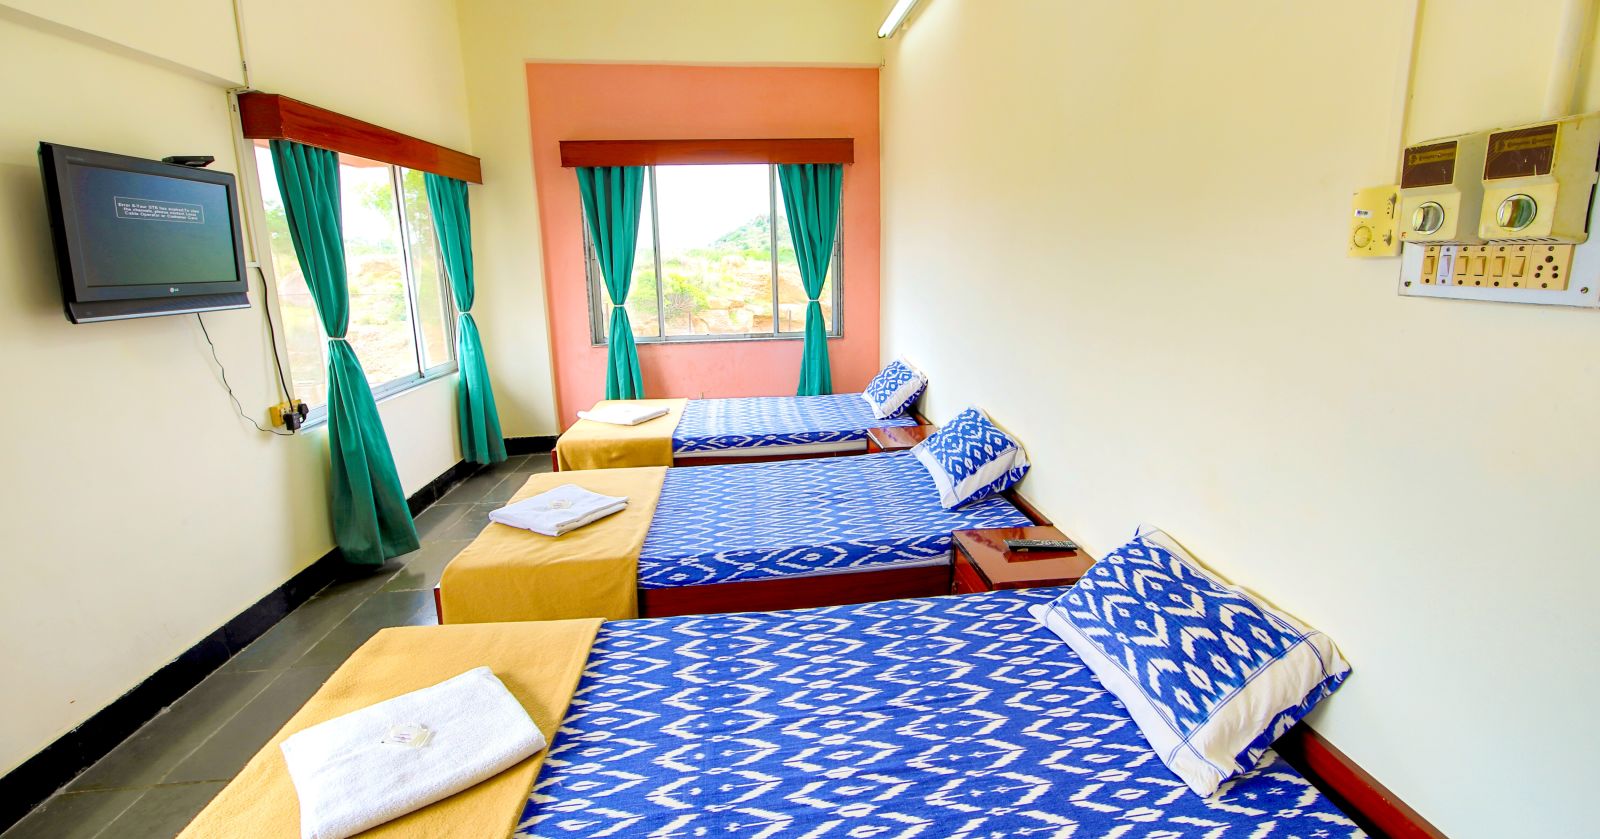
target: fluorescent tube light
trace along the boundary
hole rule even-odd
[[[917,2],[917,0],[898,0],[895,4],[884,21],[877,34],[879,38],[887,38],[893,36]]]

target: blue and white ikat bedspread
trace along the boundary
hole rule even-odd
[[[868,428],[889,426],[913,426],[918,423],[909,416],[881,419],[874,417],[870,406],[858,392],[816,396],[693,399],[688,402],[673,435],[674,453],[693,453],[775,446],[857,442],[865,440]]]
[[[1022,526],[1030,521],[1007,500],[993,496],[951,511],[941,508],[937,488],[921,463],[909,451],[845,457],[668,469],[657,509],[638,560],[640,588],[650,589],[782,577],[851,572],[943,562],[950,552],[952,529]]]
[[[908,839],[1029,837],[1246,839],[1360,837],[1361,831],[1275,753],[1207,800],[1195,795],[1158,760],[1127,715],[1069,648],[1027,614],[1027,607],[1054,599],[1062,589],[1048,588],[804,610],[611,622],[602,626],[585,672],[516,830],[515,837],[773,837]]]

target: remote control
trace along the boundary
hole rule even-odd
[[[1005,539],[1004,543],[1007,549],[1016,552],[1041,551],[1075,551],[1079,548],[1076,543],[1068,539],[1053,540],[1049,539]]]

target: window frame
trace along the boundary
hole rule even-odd
[[[448,361],[428,366],[419,310],[420,276],[414,264],[413,239],[405,215],[404,171],[412,167],[371,158],[361,158],[387,168],[394,200],[403,276],[416,371],[378,384],[369,384],[374,400],[381,401],[459,372],[456,339],[458,316],[450,281],[437,246],[434,250],[437,274],[440,279],[446,344],[449,354]],[[262,172],[256,161],[257,140],[240,136],[239,141],[249,176],[239,179],[248,182],[249,212],[254,254],[250,265],[260,272],[264,280],[264,301],[282,344],[279,348],[283,365],[293,376],[278,294],[278,280],[272,256],[264,197],[260,183]],[[307,403],[310,410],[303,427],[315,427],[328,421],[328,405],[325,399],[315,404]],[[328,363],[328,337],[318,318],[317,328],[320,339],[319,351],[325,375]],[[362,157],[351,153],[336,152],[342,157]],[[297,391],[292,398],[303,399]]]
[[[656,174],[657,165],[684,165],[680,164],[646,164],[645,199],[649,201],[652,247],[656,285],[657,334],[653,336],[634,335],[635,344],[678,344],[804,340],[804,330],[782,331],[778,330],[779,286],[777,212],[781,194],[777,179],[777,163],[764,163],[768,170],[769,204],[769,244],[771,259],[772,332],[754,333],[667,335],[664,300],[663,263],[660,245]],[[604,286],[587,221],[580,208],[581,243],[588,303],[592,346],[603,347],[610,343],[606,330],[612,305]],[[829,326],[826,338],[844,338],[843,253],[843,195],[833,254],[830,261],[833,322]],[[702,165],[738,165],[734,164],[697,164]]]
[[[412,234],[406,222],[406,214],[403,170],[409,167],[376,161],[388,167],[395,200],[410,325],[413,335],[413,346],[417,372],[371,387],[375,401],[393,396],[458,371],[459,365],[456,355],[456,333],[458,317],[448,276],[437,243],[434,249],[435,269],[440,280],[446,345],[449,353],[448,361],[429,367],[426,362],[426,351],[420,315],[420,276],[414,265]],[[326,350],[324,346],[324,364],[326,364]],[[324,334],[324,345],[328,337]]]
[[[458,318],[453,291],[443,258],[437,227],[432,218],[432,211],[425,192],[422,198],[427,211],[430,224],[435,224],[433,258],[436,275],[439,279],[445,342],[449,359],[429,367],[427,362],[425,341],[420,314],[420,275],[414,264],[413,240],[411,231],[406,222],[404,171],[415,171],[397,164],[387,164],[390,171],[399,223],[403,265],[406,277],[408,310],[414,338],[414,348],[419,379],[425,380],[445,375],[458,369],[457,348],[457,328]]]

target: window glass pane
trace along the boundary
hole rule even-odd
[[[340,155],[340,183],[345,251],[350,298],[350,323],[347,335],[373,387],[417,373],[418,364],[407,294],[395,192],[389,166],[348,155]]]
[[[778,235],[779,332],[803,332],[806,305],[809,299],[805,291],[781,193],[777,195]],[[834,276],[837,272],[839,257],[836,238],[834,253],[831,257],[820,299],[826,325],[830,333],[834,332],[833,293]]]
[[[259,144],[256,148],[256,162],[269,238],[269,247],[288,358],[289,371],[296,395],[310,405],[323,405],[327,398],[324,337],[316,310],[293,249],[283,203],[276,178],[274,165],[268,148]]]
[[[636,339],[659,337],[659,326],[653,234],[654,222],[651,205],[649,183],[647,179],[642,199],[633,273],[626,306]],[[600,329],[603,336],[609,332],[610,313],[613,306],[598,263],[598,255],[588,234],[585,219],[585,234],[590,261],[589,270],[594,286],[595,299],[603,305]]]
[[[758,165],[661,166],[656,171],[666,326],[667,335],[713,335],[770,333],[772,313],[772,280],[770,224],[771,196],[768,166]]]
[[[452,309],[449,286],[440,260],[437,236],[426,194],[424,172],[417,170],[402,169],[403,206],[411,266],[416,284],[416,308],[419,331],[422,337],[425,367],[432,368],[449,362],[453,356],[451,328]]]

